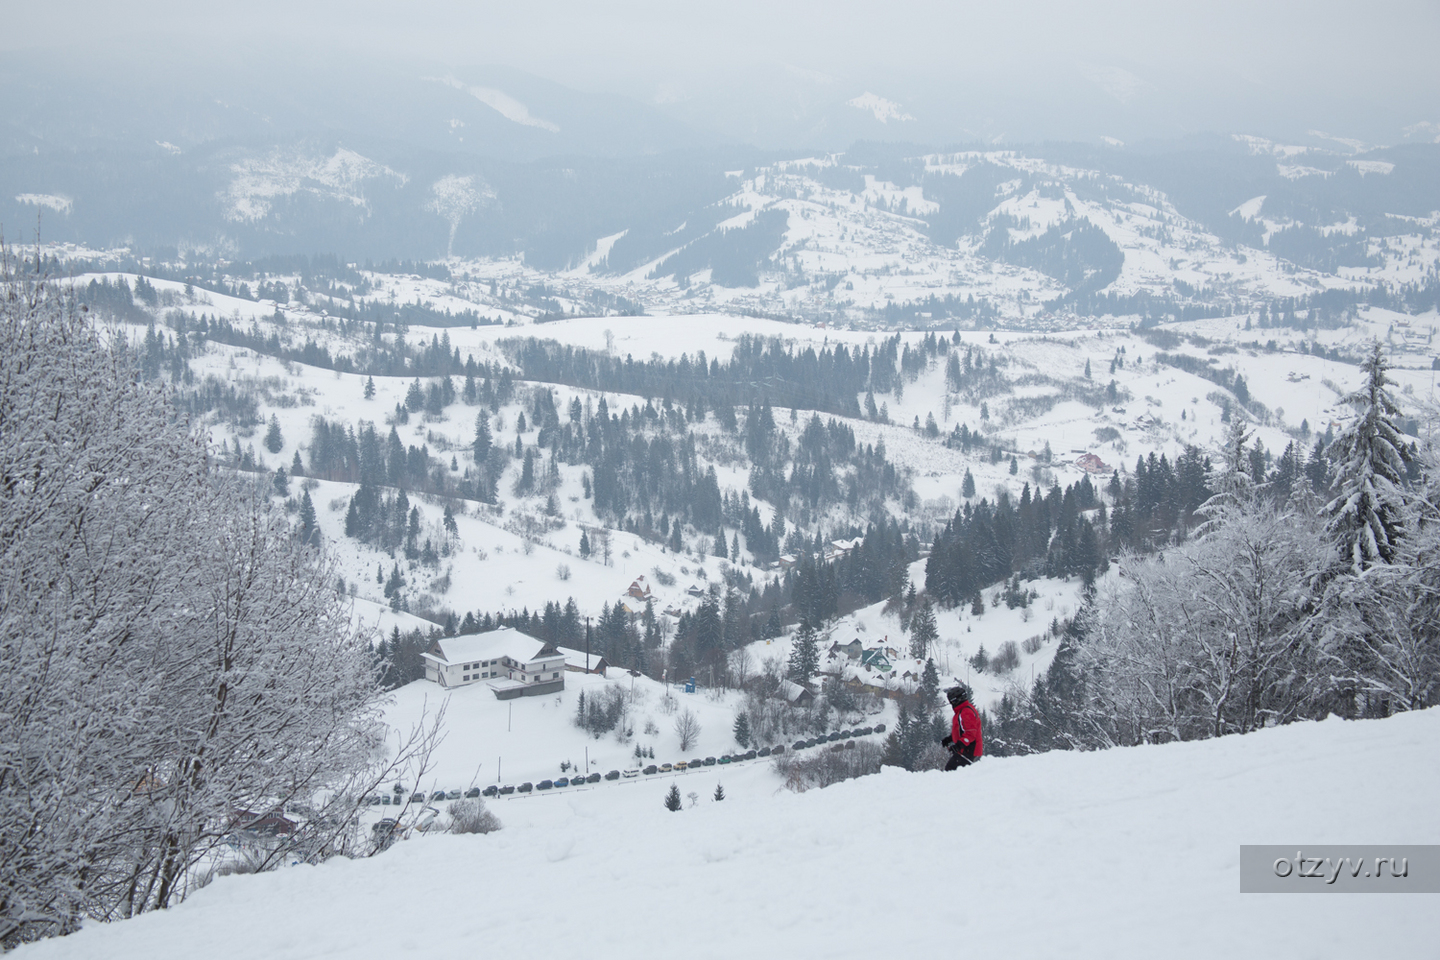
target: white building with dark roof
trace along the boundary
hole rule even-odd
[[[563,691],[566,657],[554,645],[528,636],[511,628],[502,628],[490,632],[438,639],[424,657],[426,678],[448,688],[485,683],[500,700]]]

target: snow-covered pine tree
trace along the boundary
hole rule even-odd
[[[733,733],[736,743],[742,748],[749,748],[751,739],[751,734],[748,713],[742,709],[737,715],[733,727]]]
[[[477,467],[483,467],[487,463],[492,443],[492,434],[489,422],[489,414],[483,410],[477,414],[475,422],[475,432],[472,444],[472,450]]]
[[[927,658],[918,690],[918,697],[921,708],[927,712],[934,710],[939,705],[940,683],[938,670],[932,658]]]
[[[797,683],[806,684],[818,669],[819,662],[818,638],[814,628],[807,622],[801,623],[793,642],[791,654],[787,666],[787,678]]]
[[[672,783],[670,789],[665,798],[664,804],[667,810],[672,812],[676,812],[680,810],[682,805],[682,801],[678,786]]]
[[[1232,419],[1214,465],[1206,478],[1206,484],[1213,494],[1195,510],[1204,520],[1195,532],[1200,536],[1208,534],[1253,506],[1256,492],[1256,485],[1250,470],[1250,459],[1247,447],[1253,433],[1247,429],[1243,419],[1237,416]]]
[[[928,656],[931,647],[938,638],[938,631],[932,603],[928,595],[920,598],[918,609],[911,622],[910,652],[912,656],[918,659]]]
[[[1344,400],[1355,412],[1355,418],[1345,426],[1326,452],[1333,464],[1335,496],[1326,506],[1327,532],[1343,563],[1358,573],[1375,564],[1393,562],[1405,528],[1406,476],[1412,455],[1397,426],[1400,410],[1386,387],[1395,385],[1386,373],[1387,366],[1382,346],[1376,341],[1361,368],[1366,382]]]
[[[309,492],[305,491],[302,496],[299,508],[299,515],[300,527],[298,534],[300,542],[308,546],[320,546],[320,535],[316,513]]]
[[[278,454],[283,447],[283,437],[277,415],[272,414],[263,443],[265,448],[272,454]]]

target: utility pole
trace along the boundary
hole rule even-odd
[[[591,635],[591,619],[588,615],[586,618],[586,653],[585,671],[588,675],[590,671],[590,657]]]

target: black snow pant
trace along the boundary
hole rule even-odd
[[[974,763],[973,757],[968,756],[959,750],[951,750],[951,754],[944,768],[945,771],[951,771],[961,767],[969,766]]]

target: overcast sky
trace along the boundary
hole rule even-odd
[[[220,56],[314,56],[513,66],[581,90],[617,93],[676,112],[695,124],[735,125],[748,111],[805,123],[797,95],[839,102],[867,91],[894,101],[934,132],[1035,137],[1104,133],[1106,123],[1130,135],[1168,136],[1200,131],[1277,133],[1321,127],[1336,135],[1397,142],[1408,125],[1440,123],[1440,4],[1433,0],[1171,3],[1141,2],[1001,2],[733,0],[729,2],[631,2],[395,0],[116,3],[51,0],[10,5],[0,47],[11,50],[65,44],[123,50],[156,65],[184,50]]]

